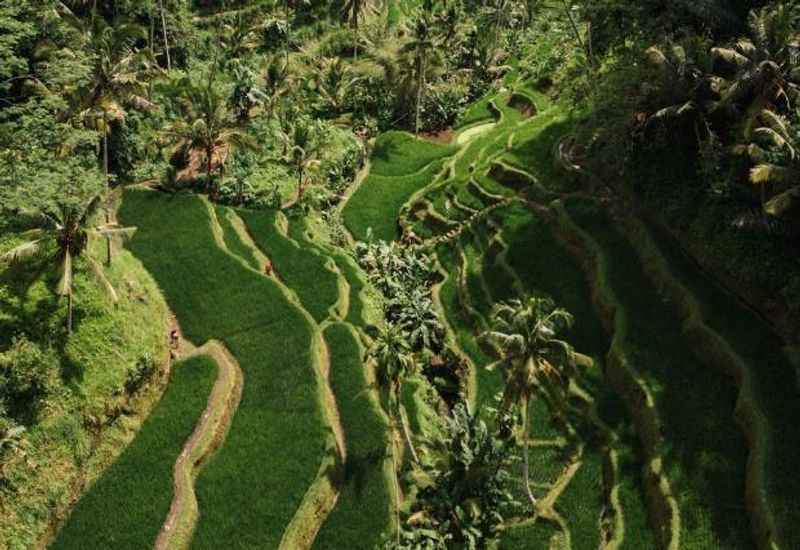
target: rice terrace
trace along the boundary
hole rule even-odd
[[[561,550],[800,550],[800,72],[800,2],[793,0],[190,0],[20,0],[0,6],[0,549]]]

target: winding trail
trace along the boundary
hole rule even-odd
[[[200,355],[209,355],[218,365],[218,376],[208,400],[208,404],[192,435],[187,441],[174,466],[174,494],[169,513],[164,523],[154,546],[156,550],[187,548],[199,515],[194,483],[198,472],[202,465],[223,443],[241,398],[244,376],[238,362],[220,341],[211,341],[194,350],[188,341],[182,340],[181,349],[192,350],[179,358],[184,359]]]

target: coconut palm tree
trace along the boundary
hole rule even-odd
[[[82,35],[91,54],[92,65],[90,73],[90,80],[76,91],[73,102],[75,110],[86,124],[100,133],[102,137],[102,165],[105,175],[109,176],[109,160],[108,139],[114,123],[124,120],[127,108],[148,109],[155,107],[146,97],[147,89],[146,78],[152,75],[154,66],[150,50],[136,50],[135,45],[137,40],[145,38],[144,30],[137,25],[124,22],[109,25],[103,17],[93,12],[88,21],[72,16],[65,19]]]
[[[356,61],[358,57],[359,25],[361,18],[361,16],[372,8],[370,0],[346,0],[342,9],[342,17],[344,21],[348,23],[353,30],[355,35],[355,39],[353,56],[353,60]]]
[[[349,67],[340,58],[322,58],[320,62],[320,70],[315,74],[316,89],[323,107],[330,112],[337,115],[342,112],[346,101],[358,78],[353,76]]]
[[[415,134],[419,135],[421,107],[428,78],[432,75],[435,68],[439,65],[441,58],[432,37],[430,20],[424,14],[419,16],[414,24],[411,40],[401,47],[399,65],[401,83],[406,90],[414,89]]]
[[[284,160],[293,168],[298,178],[297,197],[300,201],[307,182],[305,176],[319,166],[320,162],[317,157],[318,145],[313,134],[312,126],[305,120],[289,121],[281,132],[280,136],[286,152]]]
[[[404,409],[401,398],[402,386],[404,381],[416,368],[411,349],[400,328],[393,326],[387,326],[380,331],[374,342],[369,354],[370,358],[374,361],[377,368],[377,378],[380,385],[388,391],[390,413],[396,425],[400,425],[405,440],[415,463],[420,462],[408,430],[407,424],[404,420]]]
[[[73,286],[74,260],[82,256],[86,259],[92,271],[116,303],[118,299],[116,292],[104,274],[101,264],[89,254],[90,243],[96,238],[130,237],[137,229],[130,227],[120,227],[115,224],[94,225],[94,220],[104,206],[105,198],[104,194],[96,194],[87,199],[74,201],[64,201],[57,205],[26,214],[37,226],[24,234],[26,241],[0,257],[1,261],[12,263],[36,256],[45,256],[49,262],[60,269],[60,277],[56,291],[58,296],[67,299],[67,309],[66,328],[69,335],[73,330]]]
[[[101,162],[107,185],[111,185],[109,166],[109,138],[115,124],[124,120],[127,108],[150,109],[155,106],[145,97],[147,89],[146,77],[154,74],[154,64],[150,50],[136,50],[135,41],[146,37],[146,33],[140,26],[125,22],[117,22],[112,26],[93,10],[88,20],[79,19],[68,11],[61,15],[68,24],[82,35],[91,55],[92,64],[89,81],[75,91],[72,107],[84,124],[98,132],[102,137]],[[110,238],[107,242],[107,256],[110,263],[112,255],[112,244]],[[110,213],[106,212],[106,224],[111,222]]]
[[[269,118],[273,118],[277,107],[285,96],[289,93],[289,84],[287,67],[278,55],[272,57],[267,63],[265,72],[263,76],[263,83],[265,100],[264,100]]]
[[[754,142],[746,146],[736,146],[735,151],[746,153],[756,165],[750,170],[750,179],[753,184],[759,186],[760,190],[762,210],[767,211],[766,187],[769,183],[790,185],[793,189],[800,186],[800,136],[794,135],[791,126],[785,118],[771,110],[765,109],[758,116],[758,127],[752,131]],[[778,210],[768,213],[780,217]],[[794,196],[797,191],[792,191],[786,197]],[[775,205],[782,204],[786,201],[774,201]]]
[[[508,302],[495,305],[491,314],[492,330],[482,333],[481,338],[498,347],[501,358],[497,364],[504,370],[505,386],[502,405],[505,410],[517,404],[522,411],[523,481],[531,506],[536,506],[536,500],[531,491],[529,479],[529,431],[532,420],[530,403],[535,394],[554,404],[565,403],[568,384],[575,371],[575,356],[572,347],[557,336],[572,325],[573,317],[564,309],[555,307],[552,301],[543,298],[531,297],[524,300],[515,299]]]
[[[187,76],[179,80],[175,88],[178,92],[178,103],[181,113],[180,117],[167,126],[163,133],[164,137],[175,146],[176,153],[185,157],[192,154],[201,154],[205,167],[207,188],[211,195],[215,199],[218,189],[211,177],[215,158],[221,172],[229,154],[237,148],[257,151],[259,148],[255,140],[238,126],[224,96],[214,84],[213,76],[205,82],[197,82]]]

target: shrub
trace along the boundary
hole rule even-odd
[[[58,390],[61,383],[58,375],[59,369],[58,359],[52,350],[44,350],[37,344],[22,337],[14,339],[11,348],[0,355],[0,402],[4,403],[12,417],[19,418],[37,414],[48,397]]]

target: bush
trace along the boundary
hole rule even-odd
[[[139,359],[133,369],[129,371],[125,384],[125,391],[130,395],[137,393],[141,388],[151,380],[157,371],[157,366],[155,361],[149,353],[144,353]]]
[[[0,403],[5,404],[11,416],[18,419],[37,415],[48,397],[57,391],[60,385],[58,358],[52,350],[44,350],[35,343],[23,337],[14,339],[11,348],[0,355]]]
[[[421,109],[421,116],[424,130],[430,132],[442,130],[452,126],[462,115],[465,111],[467,102],[470,96],[470,91],[466,85],[446,83],[431,88],[425,96]]]
[[[350,57],[353,55],[357,38],[352,30],[348,28],[341,28],[330,33],[319,45],[318,54],[324,57]]]

